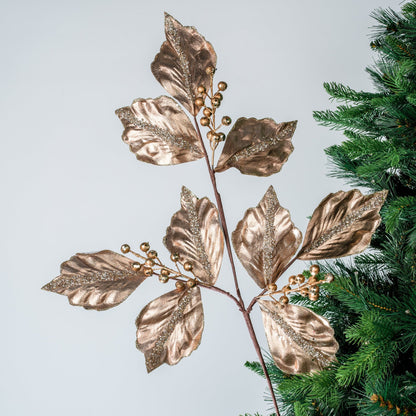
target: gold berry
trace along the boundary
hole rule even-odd
[[[192,263],[188,262],[185,262],[183,266],[186,271],[192,271],[193,269],[193,267]]]
[[[204,126],[208,126],[210,123],[210,121],[208,117],[202,117],[200,120],[201,125]]]
[[[200,85],[197,90],[200,94],[202,94],[206,92],[206,88],[204,86]]]
[[[282,304],[288,304],[289,302],[289,298],[286,296],[281,296],[279,300]]]
[[[317,265],[313,265],[310,267],[310,271],[313,276],[317,275],[320,271],[320,267]]]
[[[185,284],[181,281],[176,281],[175,285],[177,289],[181,291],[182,290],[185,288]]]
[[[223,91],[227,89],[227,83],[223,81],[222,81],[218,83],[218,89],[221,91]]]
[[[206,73],[209,75],[211,75],[215,73],[215,68],[211,66],[210,66],[206,68]]]
[[[203,113],[206,117],[210,117],[212,114],[212,109],[208,107],[207,107],[203,109]]]
[[[273,292],[277,290],[277,285],[275,283],[271,283],[269,284],[268,285],[268,290]]]
[[[196,285],[196,281],[193,279],[189,279],[186,283],[189,288],[191,288],[195,286]]]
[[[177,253],[172,253],[170,257],[173,262],[177,262],[179,259],[179,254]]]
[[[163,268],[160,272],[162,276],[169,276],[170,273],[169,270]]]
[[[154,260],[150,258],[148,258],[147,260],[146,258],[145,265],[149,267],[153,267],[155,264]]]
[[[214,99],[213,97],[211,101],[213,106],[214,107],[219,107],[221,103],[221,99],[220,101],[218,98],[214,97]]]
[[[310,300],[314,301],[318,300],[319,296],[319,294],[313,294],[309,293],[309,296],[308,296]]]
[[[207,137],[209,141],[210,139],[210,141],[214,139],[214,135],[213,130],[212,132],[211,130],[207,132]]]
[[[225,135],[224,133],[220,132],[221,133],[217,133],[217,135],[215,139],[216,141],[220,142],[224,141],[226,136]]]
[[[334,278],[333,274],[329,273],[325,275],[325,281],[329,283],[330,283],[334,281]]]
[[[309,288],[309,293],[315,295],[319,294],[319,286],[313,286]]]
[[[137,262],[133,262],[135,263],[132,263],[132,269],[136,272],[140,271],[141,267],[141,264]]]
[[[141,243],[140,247],[141,251],[146,252],[150,249],[150,244],[148,242],[145,242]]]
[[[297,282],[296,278],[297,277],[293,275],[291,276],[290,276],[288,280],[289,280],[289,284],[292,285],[293,285]]]
[[[223,100],[223,96],[220,92],[216,92],[218,93],[215,93],[214,98],[216,98],[220,100],[220,101]]]
[[[162,283],[167,283],[169,281],[169,277],[168,276],[160,275],[159,277],[159,281]]]
[[[302,288],[300,294],[305,297],[308,296],[309,291],[308,290],[307,288],[303,288],[303,290]]]
[[[157,258],[158,257],[158,253],[154,250],[149,250],[147,254],[148,258],[153,259]]]
[[[203,98],[199,97],[197,98],[196,98],[195,102],[196,106],[201,107],[203,106],[205,101],[204,102]]]
[[[229,126],[230,125],[232,121],[230,117],[229,116],[226,116],[222,117],[222,124],[227,125],[225,126]]]
[[[305,279],[306,278],[302,275],[304,274],[298,274],[295,279],[296,279],[296,283],[300,284],[304,283]]]
[[[130,246],[127,244],[123,244],[121,247],[121,252],[125,254],[129,252],[130,252]]]
[[[149,267],[145,267],[144,270],[145,277],[146,275],[147,277],[152,276],[153,272],[152,268]]]

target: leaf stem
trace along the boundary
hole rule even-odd
[[[239,309],[242,313],[255,349],[262,367],[269,388],[276,413],[276,416],[281,416],[279,411],[270,376],[267,370],[255,332],[254,328],[251,321],[250,313],[256,301],[255,297],[250,305],[249,309],[246,309],[244,303],[240,290],[235,267],[228,230],[221,197],[218,191],[216,182],[215,171],[211,166],[208,154],[204,143],[202,137],[196,116],[194,116],[194,120],[197,132],[204,154],[205,159],[212,184],[217,204],[220,219],[224,235],[224,239],[226,244],[228,256],[230,260],[234,282],[238,300]],[[237,300],[237,299],[227,292],[225,294]],[[213,286],[211,289],[215,290]]]

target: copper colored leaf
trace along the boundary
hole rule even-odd
[[[302,237],[300,232],[291,221],[289,212],[280,205],[273,187],[271,185],[257,207],[248,209],[232,235],[232,242],[237,255],[249,274],[261,288],[265,288],[267,284],[275,282],[281,274],[287,264],[295,253],[301,242]]]
[[[160,51],[156,56],[151,66],[152,73],[165,89],[168,92],[182,104],[192,115],[196,115],[201,107],[197,107],[194,103],[197,94],[197,87],[203,85],[208,91],[210,84],[210,75],[205,71],[209,67],[215,68],[216,64],[216,54],[211,44],[205,40],[203,36],[199,34],[194,27],[184,26],[167,13],[165,13],[165,28],[166,40],[162,45]]]
[[[241,173],[250,175],[261,176],[269,176],[275,173],[279,172],[293,150],[293,146],[291,140],[296,128],[297,121],[278,123],[269,118],[258,120],[254,118],[240,118],[236,122],[226,138],[223,150],[215,170],[221,172],[233,167],[237,168]]]
[[[164,241],[166,246],[170,252],[179,254],[179,258],[180,263],[191,262],[193,266],[193,272],[197,278],[208,284],[214,285],[219,273],[222,261],[224,245],[224,239],[219,220],[217,209],[213,203],[207,198],[198,199],[189,189],[183,186],[181,196],[181,209],[173,215],[170,226],[167,229]]]
[[[42,289],[61,294],[67,296],[70,304],[77,306],[82,306],[87,309],[105,310],[118,305],[126,299],[145,279],[143,273],[134,271],[132,268],[133,261],[126,257],[109,250],[105,250],[96,253],[82,254],[77,254],[61,265],[61,274],[46,285]]]
[[[199,288],[195,287],[181,292],[175,290],[165,294],[149,303],[141,312],[136,320],[137,334],[136,347],[145,354],[146,366],[149,373],[164,363],[175,365],[184,357],[188,356],[199,346],[204,326],[203,308]]]
[[[312,260],[325,259],[345,256],[360,253],[370,244],[372,235],[381,221],[379,211],[384,202],[387,195],[387,190],[364,196],[357,190],[352,190],[347,192],[341,191],[329,194],[319,205],[315,210],[309,223],[302,248],[299,253],[298,258],[304,260]]]
[[[265,300],[259,300],[260,307],[262,312],[265,330],[271,354],[276,364],[283,372],[291,374],[307,373],[313,371],[318,371],[328,366],[331,362],[336,360],[335,355],[339,346],[334,337],[334,332],[329,323],[326,319],[307,308],[300,306],[289,304],[283,306],[277,302]]]
[[[122,137],[124,142],[130,146],[130,150],[135,154],[138,160],[158,165],[172,165],[196,160],[203,157],[203,151],[195,130],[188,117],[174,100],[164,95],[155,99],[136,99],[131,106],[118,109],[116,113],[125,127]]]

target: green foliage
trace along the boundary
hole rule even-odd
[[[313,116],[321,125],[344,132],[345,140],[339,145],[332,146],[325,150],[332,163],[331,175],[345,180],[351,185],[365,188],[372,192],[387,189],[389,193],[381,212],[382,223],[372,239],[372,249],[352,259],[320,264],[322,273],[332,273],[335,277],[334,283],[322,285],[320,298],[314,302],[300,296],[294,296],[291,301],[310,308],[330,321],[340,346],[337,363],[318,373],[302,375],[285,375],[268,359],[267,366],[282,413],[286,416],[335,415],[377,415],[416,414],[416,91],[416,0],[404,4],[400,14],[388,8],[377,10],[371,15],[377,22],[370,45],[377,55],[374,66],[366,69],[375,87],[373,92],[357,91],[348,86],[333,82],[323,84],[331,99],[340,103],[335,110],[316,111]],[[246,363],[247,368],[263,376],[259,363]]]

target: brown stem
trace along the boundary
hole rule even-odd
[[[257,338],[249,314],[255,302],[253,298],[250,310],[246,310],[239,286],[233,257],[232,253],[230,240],[226,222],[222,200],[217,188],[215,173],[211,166],[207,152],[202,137],[197,120],[196,116],[194,116],[194,121],[201,145],[204,153],[205,159],[212,184],[217,204],[220,219],[223,230],[225,243],[226,243],[227,250],[231,265],[238,301],[239,308],[243,315],[251,338],[261,364],[271,395],[276,412],[276,416],[280,416],[279,410],[270,377],[265,364]],[[228,294],[236,301],[237,299],[230,294]]]
[[[218,287],[210,285],[205,284],[201,282],[198,282],[198,285],[203,287],[207,289],[215,291],[225,295],[232,299],[236,304],[238,306],[239,310],[243,312],[242,306],[237,298],[230,293]]]
[[[261,365],[270,390],[272,399],[276,412],[276,416],[280,416],[279,410],[270,377],[265,364],[261,351],[258,341],[256,337],[249,313],[246,310],[243,315],[248,328],[249,333],[253,343]]]
[[[209,159],[202,137],[196,117],[194,117],[195,124],[202,147],[204,152],[205,160],[207,165],[215,196],[217,204],[220,219],[223,230],[224,238],[226,244],[228,256],[230,260],[237,296],[240,302],[243,309],[245,309],[244,302],[242,298],[240,290],[236,273],[235,265],[232,253],[228,230],[221,197],[217,189],[215,173],[211,166]]]

